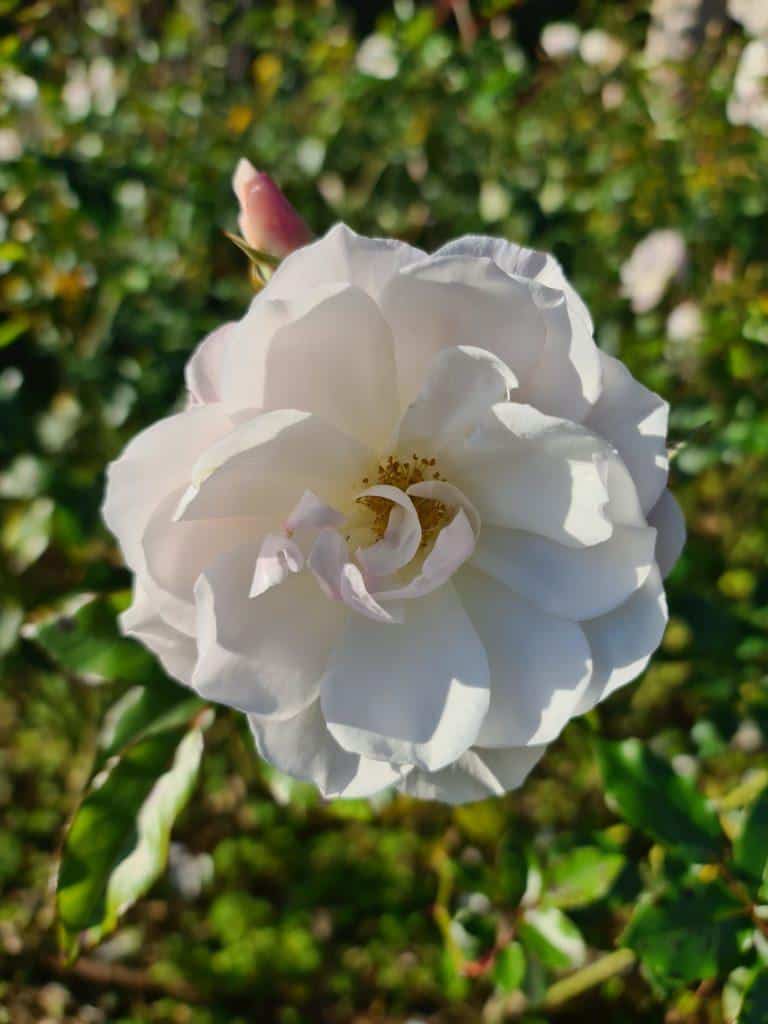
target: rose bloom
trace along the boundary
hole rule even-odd
[[[169,674],[205,697],[245,712],[261,755],[286,774],[314,782],[325,796],[365,796],[393,784],[411,795],[453,802],[474,800],[517,787],[562,727],[638,675],[659,643],[668,617],[661,578],[680,553],[684,531],[680,511],[667,489],[667,405],[595,345],[590,315],[552,257],[499,240],[466,236],[429,256],[405,243],[361,237],[339,224],[323,238],[288,255],[240,321],[225,325],[203,340],[187,366],[188,407],[141,432],[110,467],[104,515],[135,575],[135,598],[121,625],[156,653]]]

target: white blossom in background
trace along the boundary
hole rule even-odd
[[[686,248],[684,239],[678,230],[671,229],[659,229],[652,232],[636,245],[627,261],[620,269],[623,295],[630,299],[633,311],[637,313],[644,313],[654,309],[663,296],[670,282],[682,273],[686,264]]]
[[[360,72],[371,77],[383,80],[389,80],[395,78],[400,68],[394,43],[390,37],[382,34],[372,34],[362,41],[356,56],[356,65]]]
[[[515,788],[566,724],[641,673],[661,639],[668,618],[662,579],[677,558],[685,536],[681,513],[667,489],[667,404],[636,381],[620,361],[596,349],[590,315],[553,257],[497,239],[469,235],[430,255],[399,241],[365,238],[338,224],[326,236],[289,254],[240,321],[222,326],[200,344],[187,366],[188,407],[140,433],[110,467],[103,514],[135,576],[134,600],[121,625],[153,650],[171,675],[208,698],[246,713],[259,752],[283,773],[314,782],[325,796],[366,796],[392,784],[414,796],[462,803]]]
[[[653,0],[651,7],[651,21],[647,35],[644,55],[648,64],[652,67],[665,62],[679,62],[691,58],[702,44],[708,31],[724,22],[725,0]]]
[[[768,36],[768,4],[763,0],[728,0],[727,9],[730,16],[741,24],[747,33],[755,37]]]
[[[768,42],[757,39],[748,43],[742,52],[733,85],[733,90],[727,104],[727,115],[730,122],[737,125],[747,124],[764,134],[768,134]]]
[[[579,46],[580,56],[585,63],[595,67],[604,72],[611,72],[619,65],[626,55],[626,48],[620,40],[601,29],[592,29],[582,35]]]
[[[578,51],[581,34],[579,29],[575,24],[567,22],[554,22],[545,26],[540,37],[540,43],[545,54],[553,60],[562,60],[574,54]]]
[[[700,336],[702,329],[702,317],[701,310],[698,304],[691,300],[686,300],[675,307],[668,317],[666,327],[668,337],[675,342],[685,343],[695,340]]]

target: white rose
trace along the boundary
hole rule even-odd
[[[259,752],[283,772],[315,782],[326,796],[366,795],[393,783],[412,794],[456,803],[515,788],[566,723],[638,675],[661,640],[667,615],[661,576],[677,558],[684,536],[681,515],[667,489],[667,405],[594,345],[590,315],[552,257],[495,239],[461,238],[431,256],[400,242],[363,238],[341,225],[287,258],[241,320],[220,328],[200,345],[187,367],[191,406],[142,432],[110,468],[104,515],[136,577],[135,600],[122,625],[157,654],[169,673],[201,694],[247,713]]]

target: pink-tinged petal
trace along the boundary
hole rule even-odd
[[[255,570],[249,593],[250,598],[259,597],[272,587],[279,585],[292,573],[300,572],[304,563],[304,556],[297,544],[289,538],[279,534],[267,534],[263,540],[257,557]]]
[[[615,525],[611,537],[602,543],[580,548],[568,547],[532,533],[487,525],[483,530],[472,558],[472,565],[497,579],[519,595],[552,615],[578,621],[604,614],[622,603],[646,581],[654,562],[655,531],[651,528]]]
[[[280,718],[292,716],[316,699],[329,658],[340,638],[344,620],[342,606],[326,598],[309,573],[290,574],[282,583],[250,601],[248,597],[256,551],[252,545],[245,545],[225,554],[200,576],[196,584],[198,660],[191,684],[204,698],[226,704],[245,712]]]
[[[685,519],[678,503],[670,491],[665,489],[658,501],[648,516],[648,521],[657,531],[657,536],[655,557],[663,577],[667,576],[677,562],[685,543],[686,535]]]
[[[234,323],[226,323],[211,333],[199,344],[187,363],[185,370],[185,378],[187,389],[194,404],[207,404],[221,401],[221,371],[227,341],[233,337]]]
[[[441,256],[408,266],[392,279],[382,294],[381,308],[393,331],[401,401],[405,407],[417,397],[426,379],[435,356],[444,349],[456,346],[474,346],[493,352],[509,367],[523,388],[527,385],[544,349],[546,328],[533,296],[531,282],[510,277],[491,260]]]
[[[248,160],[242,159],[238,162],[233,178],[233,188],[240,205],[239,226],[243,236],[250,246],[277,257],[281,258],[310,241],[312,237],[308,227],[272,179],[266,173],[257,171]]]
[[[270,287],[256,298],[244,318],[235,326],[222,369],[222,398],[234,406],[258,407],[263,410],[296,409],[310,412],[380,451],[390,446],[399,415],[394,348],[390,329],[373,299],[363,290],[344,283],[330,283],[310,289],[303,287],[288,299],[273,299]]]
[[[321,238],[286,257],[272,276],[266,290],[271,298],[289,299],[309,288],[330,283],[344,283],[363,289],[376,301],[388,282],[401,268],[425,258],[424,252],[398,240],[371,238],[359,235],[343,224],[336,224]]]
[[[137,580],[134,584],[134,596],[132,605],[119,616],[121,630],[124,634],[135,638],[145,645],[158,659],[168,675],[189,687],[197,656],[197,646],[194,638],[179,631],[162,618],[148,595]]]
[[[340,527],[345,521],[345,516],[338,510],[323,502],[312,491],[306,490],[284,524],[285,529],[289,534],[307,528]]]
[[[344,748],[370,758],[438,770],[453,761],[473,744],[489,704],[488,665],[483,647],[450,582],[424,599],[411,603],[405,623],[385,626],[362,616],[350,616],[321,686],[321,706],[330,731]]]
[[[500,358],[485,350],[466,346],[443,349],[435,357],[419,394],[406,411],[400,424],[398,447],[402,451],[421,450],[437,453],[463,440],[473,431],[479,418],[495,403],[506,400],[517,385],[517,378]]]
[[[434,800],[453,805],[462,804],[499,796],[521,786],[530,772],[543,755],[547,747],[521,747],[489,749],[474,746],[463,754],[452,764],[436,772],[413,770],[396,787],[404,793],[419,799]]]
[[[358,499],[369,497],[382,499],[391,502],[393,506],[384,535],[380,540],[366,548],[359,548],[356,553],[356,557],[366,576],[376,580],[391,575],[408,564],[417,552],[422,541],[422,532],[418,514],[410,498],[402,491],[390,485],[375,485],[360,493]]]
[[[603,388],[599,399],[584,421],[586,426],[615,445],[635,484],[643,511],[647,513],[658,500],[666,484],[668,469],[666,442],[669,406],[666,402],[635,380],[623,363],[601,352]]]
[[[588,688],[592,673],[592,660],[589,646],[583,630],[575,623],[556,618],[527,603],[501,584],[482,573],[466,568],[455,576],[454,584],[486,651],[490,667],[491,685],[490,705],[476,742],[484,747],[536,746],[553,741],[571,718]]]
[[[191,483],[176,513],[179,519],[220,518],[230,516],[272,516],[276,525],[283,522],[305,490],[310,489],[324,502],[336,507],[349,499],[373,461],[372,453],[358,442],[313,415],[293,410],[280,410],[257,415],[242,423],[200,457],[190,472]]]
[[[335,601],[342,602],[352,610],[380,623],[389,624],[402,620],[398,610],[388,610],[383,608],[368,591],[362,573],[349,559],[348,547],[343,537],[335,530],[325,529],[320,532],[314,543],[307,561],[309,567],[326,596]]]
[[[570,547],[593,545],[609,539],[613,526],[607,515],[609,498],[604,479],[603,467],[614,454],[607,442],[578,425],[543,414],[529,406],[512,403],[500,403],[492,407],[482,423],[464,445],[445,455],[441,462],[443,473],[471,496],[483,522],[536,533]]]
[[[232,422],[220,405],[211,405],[192,408],[157,422],[133,438],[120,455],[107,469],[107,484],[102,514],[108,527],[118,540],[126,562],[135,572],[142,571],[144,564],[142,537],[148,522],[163,498],[186,483],[192,467],[200,454],[232,429]]]
[[[362,757],[344,750],[331,735],[323,718],[319,699],[292,717],[278,720],[249,715],[248,720],[259,754],[279,770],[295,778],[314,783],[325,798],[355,798],[368,797],[400,780],[409,769]]]
[[[607,614],[581,623],[590,645],[594,664],[592,680],[575,713],[580,714],[589,710],[612,693],[638,676],[645,668],[662,639],[668,618],[667,603],[660,574],[654,565],[644,585],[626,602]]]
[[[377,601],[419,598],[430,593],[448,581],[462,564],[471,556],[475,546],[475,532],[465,512],[460,508],[451,523],[442,529],[438,535],[432,550],[426,558],[418,575],[405,586],[375,591]]]

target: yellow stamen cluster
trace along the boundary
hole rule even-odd
[[[374,485],[390,485],[405,492],[409,486],[426,481],[441,480],[441,474],[434,468],[437,460],[420,457],[414,453],[410,459],[401,459],[391,456],[379,464],[376,478],[364,477],[362,483],[367,488]],[[410,496],[417,512],[422,530],[422,547],[428,546],[450,517],[450,508],[439,500],[419,496]],[[373,513],[372,529],[378,538],[384,536],[393,504],[385,498],[374,496],[367,496],[356,499]]]

